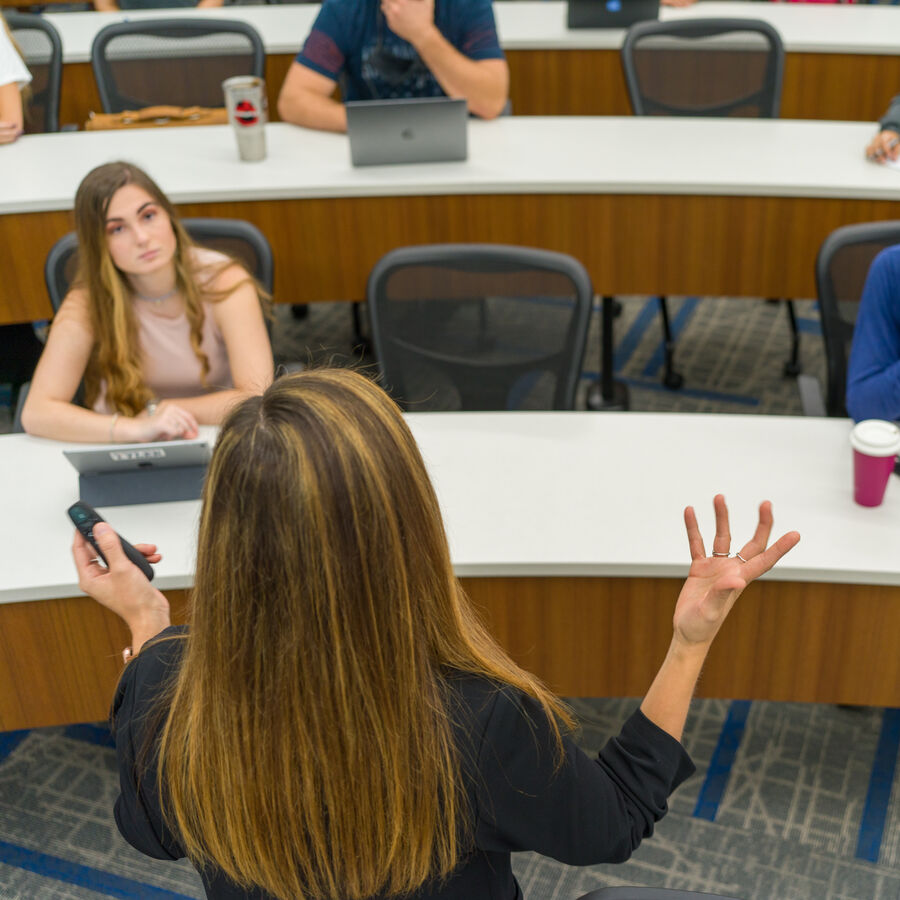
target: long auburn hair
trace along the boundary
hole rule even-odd
[[[105,381],[107,404],[116,411],[129,416],[139,414],[153,397],[142,376],[136,320],[131,301],[132,289],[125,274],[116,267],[108,250],[106,231],[106,217],[113,195],[122,187],[132,184],[145,190],[169,217],[176,239],[175,263],[176,286],[185,303],[191,346],[201,365],[201,380],[204,384],[210,368],[208,358],[201,348],[204,317],[203,303],[222,300],[247,281],[253,281],[250,275],[225,292],[215,292],[198,282],[194,251],[196,246],[187,233],[173,205],[149,175],[133,164],[120,161],[102,165],[89,172],[79,185],[75,200],[75,219],[78,242],[78,270],[74,283],[86,289],[95,344],[84,375],[85,402],[88,407],[93,406]],[[210,280],[236,261],[230,258],[208,271]]]
[[[514,663],[481,625],[453,572],[438,503],[413,437],[394,402],[373,382],[347,369],[321,369],[283,378],[233,410],[220,431],[204,488],[196,573],[182,664],[160,706],[159,770],[166,821],[198,869],[213,865],[238,885],[260,887],[281,900],[360,900],[378,893],[403,894],[449,874],[471,847],[471,824],[453,732],[448,680],[454,672],[476,673],[525,692],[540,702],[557,732],[573,723],[565,707],[537,679]]]

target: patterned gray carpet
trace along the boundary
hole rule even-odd
[[[528,900],[573,900],[594,887],[629,884],[687,888],[754,900],[900,900],[900,791],[895,784],[900,731],[899,710],[695,700],[684,741],[699,770],[672,798],[669,814],[627,864],[574,869],[529,853],[518,854],[514,865]],[[141,856],[126,846],[115,831],[110,810],[117,791],[113,756],[103,727],[79,726],[0,735],[0,898],[157,898],[161,900],[203,897],[198,878],[187,865],[162,863]],[[678,336],[677,364],[686,386],[677,394],[660,387],[659,327],[653,300],[626,297],[616,325],[618,375],[631,387],[631,409],[782,414],[801,413],[795,382],[781,375],[790,344],[785,309],[761,301],[676,298],[671,305]],[[275,342],[278,358],[341,365],[372,361],[351,347],[350,309],[344,304],[317,304],[305,320],[295,321],[286,307],[279,308]],[[638,701],[631,699],[579,699],[572,701],[582,725],[579,742],[594,752],[617,728]],[[799,303],[804,371],[822,376],[824,362],[813,303]],[[587,356],[582,394],[600,366],[595,321]]]

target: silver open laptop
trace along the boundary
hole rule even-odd
[[[465,99],[434,98],[360,101],[346,103],[348,132],[353,166],[458,161],[467,159],[467,135],[468,113]]]

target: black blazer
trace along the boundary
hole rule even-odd
[[[451,878],[441,883],[426,883],[409,900],[517,900],[522,894],[509,865],[511,851],[533,850],[571,865],[625,861],[667,810],[667,797],[695,768],[680,743],[636,711],[594,759],[587,756],[570,740],[565,738],[563,765],[557,769],[551,728],[539,704],[514,689],[474,676],[450,675],[453,719],[474,819],[473,842]],[[148,645],[127,667],[115,696],[113,714],[121,791],[115,805],[115,821],[126,840],[143,853],[159,859],[178,859],[185,856],[176,837],[163,827],[155,760],[151,755],[148,770],[138,787],[135,764],[149,728],[159,729],[163,718],[153,713],[163,683],[177,671],[185,641],[179,638]],[[209,897],[218,900],[265,900],[266,893],[240,889],[212,870],[200,873]],[[183,628],[170,628],[164,634],[185,633]]]

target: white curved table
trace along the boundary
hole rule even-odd
[[[730,502],[735,550],[752,532],[758,502],[773,500],[777,531],[797,528],[803,541],[772,574],[747,591],[718,639],[699,689],[701,695],[900,706],[900,556],[900,480],[893,476],[883,506],[867,510],[852,503],[849,421],[760,416],[556,413],[409,414],[408,418],[441,501],[455,569],[497,636],[513,655],[567,695],[636,695],[645,689],[667,646],[674,600],[689,563],[681,516],[684,505],[696,505],[709,547],[712,535],[711,497],[721,490]],[[77,479],[57,443],[21,436],[0,437],[0,493],[6,501],[0,536],[0,730],[102,717],[119,667],[116,653],[128,639],[118,620],[78,593],[69,552],[72,531],[64,512],[77,495]],[[129,539],[156,541],[166,558],[157,568],[157,585],[171,592],[179,616],[184,604],[176,590],[191,586],[198,503],[109,508],[105,517]]]
[[[273,245],[276,261],[276,299],[286,302],[363,298],[368,271],[385,252],[406,244],[452,241],[496,242],[548,248],[572,254],[587,266],[598,294],[656,293],[798,298],[814,296],[813,261],[823,239],[838,225],[895,217],[900,190],[897,172],[865,162],[862,151],[873,130],[868,124],[803,121],[512,117],[469,124],[469,160],[461,163],[351,168],[347,138],[275,123],[267,127],[268,157],[263,163],[240,163],[228,127],[154,129],[27,136],[5,149],[0,192],[0,322],[25,321],[50,315],[42,279],[44,258],[56,239],[72,228],[71,209],[78,181],[95,165],[122,157],[146,167],[186,215],[244,217],[260,226]]]

